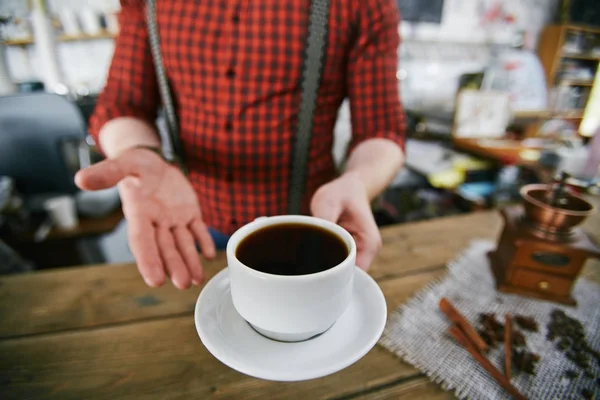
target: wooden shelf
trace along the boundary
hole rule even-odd
[[[117,35],[107,31],[105,31],[95,35],[79,34],[81,35],[60,35],[58,38],[59,41],[64,42],[80,41],[87,40],[111,39]]]
[[[572,111],[567,111],[559,112],[554,115],[557,117],[567,119],[582,119],[584,114],[584,110],[570,110]]]
[[[565,25],[566,30],[571,31],[578,31],[594,33],[600,34],[600,27],[583,25]]]
[[[569,33],[574,32],[585,32],[600,35],[600,27],[581,25],[574,25],[570,24],[560,25],[552,24],[545,27],[542,32],[538,44],[537,53],[544,69],[548,90],[558,86],[577,86],[589,88],[597,89],[594,85],[598,78],[586,79],[570,79],[567,77],[561,79],[559,75],[562,62],[567,59],[587,60],[589,65],[594,64],[596,70],[600,64],[600,54],[592,54],[589,52],[578,54],[568,52],[564,50],[565,42]],[[561,118],[569,120],[576,125],[580,124],[584,117],[584,112],[587,107],[587,103],[580,108],[576,109],[552,112],[552,118]]]
[[[535,111],[518,111],[513,114],[514,119],[518,120],[529,119],[546,119],[550,117],[552,113],[548,110],[537,110]]]
[[[8,46],[20,46],[29,45],[33,43],[33,42],[32,38],[24,38],[20,39],[12,39],[6,40],[4,44]]]
[[[559,81],[557,85],[560,86],[560,85],[573,86],[581,86],[592,87],[594,83],[593,79],[587,80],[566,79],[562,79],[564,80]]]
[[[563,53],[561,58],[566,58],[583,60],[598,61],[600,60],[600,56],[588,54],[574,54],[576,53],[571,54],[567,53]]]
[[[95,35],[82,34],[76,35],[60,35],[57,37],[57,41],[62,42],[67,42],[82,41],[91,40],[112,39],[117,35],[107,31],[105,31]],[[8,40],[4,43],[8,46],[22,46],[34,44],[34,38],[22,38],[24,39]]]
[[[538,151],[538,149],[525,147],[518,141],[511,141],[503,139],[493,139],[463,138],[453,138],[453,143],[456,148],[479,156],[488,159],[503,163],[507,163],[525,166],[535,165],[535,161],[530,161],[522,157],[523,151],[527,150]],[[494,146],[493,143],[498,143],[498,146]]]

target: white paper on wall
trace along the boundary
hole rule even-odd
[[[472,90],[462,90],[457,99],[457,108],[455,118],[455,137],[470,138],[496,138],[503,137],[511,117],[509,93],[505,92],[484,91]]]

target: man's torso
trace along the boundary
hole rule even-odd
[[[300,84],[310,5],[310,0],[213,1],[165,0],[157,2],[157,18],[163,58],[176,103],[186,161],[191,172],[190,178],[199,195],[201,206],[213,214],[204,216],[208,223],[228,232],[258,216],[284,213],[286,209],[291,149],[296,126],[300,95]],[[333,0],[330,11],[328,41],[315,117],[307,184],[307,197],[336,174],[331,152],[334,127],[339,106],[346,94],[346,62],[354,34],[355,8],[352,1]]]

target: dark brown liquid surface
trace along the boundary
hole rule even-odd
[[[320,272],[331,268],[341,263],[348,255],[348,249],[344,241],[337,236],[321,228],[309,225],[293,223],[265,227],[244,238],[238,246],[236,252],[236,258],[246,266],[261,272],[278,275],[305,275]]]

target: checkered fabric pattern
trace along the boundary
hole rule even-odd
[[[162,52],[178,115],[185,160],[207,224],[224,233],[230,233],[258,216],[286,214],[292,145],[298,118],[302,64],[306,42],[310,0],[211,0],[157,0],[156,12]],[[364,140],[372,138],[389,138],[404,148],[404,117],[399,97],[396,76],[397,62],[399,13],[393,0],[332,0],[329,18],[329,34],[311,141],[303,210],[307,213],[310,198],[318,187],[335,177],[336,171],[332,155],[333,133],[338,108],[345,97],[349,98],[351,107],[352,135],[349,152]],[[97,142],[99,129],[109,120],[121,116],[134,116],[154,123],[160,101],[148,39],[143,0],[121,0],[120,29],[107,81],[90,122],[90,129]]]

